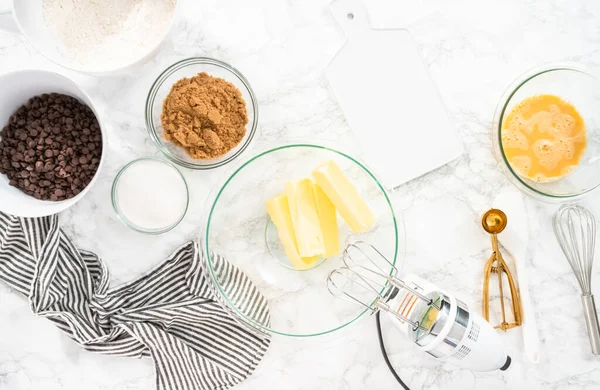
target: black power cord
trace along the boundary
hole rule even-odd
[[[376,314],[376,320],[378,336],[380,348],[385,362],[390,371],[399,384],[406,390],[411,390],[403,381],[399,376],[393,367],[390,361],[384,344],[381,327],[380,314],[379,310]]]

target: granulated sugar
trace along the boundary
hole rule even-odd
[[[59,43],[57,46],[63,55],[77,65],[91,71],[104,71],[119,68],[134,62],[148,53],[160,42],[167,32],[175,10],[176,0],[43,0],[43,13],[45,22],[50,32]]]
[[[121,217],[127,220],[128,224],[133,225],[136,229],[146,231],[159,231],[176,225],[186,212],[188,201],[188,190],[185,182],[178,170],[168,163],[157,159],[148,158],[135,161],[124,169],[120,176],[116,179],[113,197],[117,211]]]

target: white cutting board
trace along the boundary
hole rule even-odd
[[[367,12],[361,0],[336,0],[330,5],[333,15],[346,34],[347,40],[326,70],[326,76],[351,128],[357,137],[367,163],[376,173],[387,188],[394,188],[454,160],[463,153],[462,145],[437,90],[419,53],[417,46],[410,33],[405,29],[379,30],[370,28]]]

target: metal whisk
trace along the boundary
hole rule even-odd
[[[580,205],[563,205],[555,214],[553,218],[553,226],[556,237],[579,283],[582,292],[581,297],[587,329],[590,340],[592,351],[595,355],[600,355],[600,329],[594,299],[591,290],[591,278],[595,247],[596,229],[596,222],[592,213]]]

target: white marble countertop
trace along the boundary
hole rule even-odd
[[[80,203],[61,215],[62,224],[79,246],[99,253],[108,264],[114,283],[124,282],[149,269],[197,229],[205,198],[220,172],[185,172],[193,195],[189,217],[171,233],[156,237],[140,235],[120,224],[111,207],[109,189],[118,167],[138,156],[159,154],[147,135],[143,114],[144,102],[152,81],[165,67],[179,59],[196,55],[211,56],[233,64],[249,78],[260,103],[259,139],[277,142],[293,137],[318,137],[353,145],[354,139],[339,107],[328,90],[323,71],[344,40],[328,10],[328,0],[292,1],[182,0],[184,8],[171,42],[151,61],[128,74],[116,77],[93,78],[67,72],[48,62],[18,34],[0,31],[0,73],[30,67],[58,70],[78,81],[96,102],[109,133],[110,152],[100,180]],[[495,193],[509,184],[492,157],[489,131],[495,106],[505,87],[520,73],[544,62],[573,60],[597,70],[600,65],[600,3],[591,1],[535,0],[465,0],[453,1],[365,0],[375,27],[406,27],[412,32],[464,143],[466,153],[458,161],[399,188],[391,196],[397,212],[403,215],[408,230],[405,269],[429,278],[478,308],[481,301],[482,267],[490,251],[489,240],[479,227],[479,215],[491,206]],[[530,283],[541,339],[541,362],[532,366],[523,360],[519,328],[504,335],[514,363],[506,373],[475,373],[439,363],[419,353],[384,322],[388,347],[401,376],[413,389],[600,388],[600,360],[591,356],[579,301],[579,288],[553,237],[550,224],[554,207],[526,200],[530,219]],[[151,359],[137,360],[98,355],[84,351],[46,320],[31,315],[26,300],[0,283],[0,389],[150,389],[155,384]],[[373,318],[364,318],[356,324],[330,336],[313,339],[274,338],[267,356],[255,374],[237,389],[398,389],[380,355]],[[600,197],[595,196],[586,203],[600,215]],[[596,266],[594,292],[600,295],[600,274]]]

